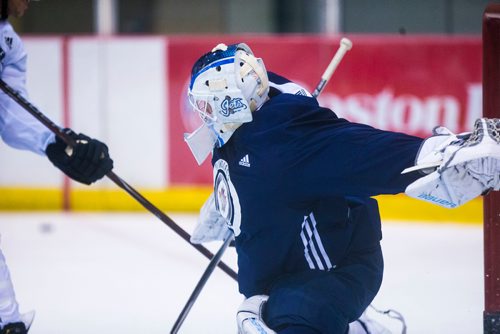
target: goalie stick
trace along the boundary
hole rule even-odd
[[[172,334],[176,334],[181,326],[209,278],[213,272],[217,264],[221,259],[232,239],[232,232],[225,240],[219,250],[210,262],[196,286],[178,317],[170,333]],[[346,53],[352,48],[352,42],[347,38],[342,38],[338,49],[323,74],[312,95],[315,99],[321,93],[330,79]]]
[[[202,290],[217,265],[220,261],[227,248],[230,244],[233,239],[233,234],[229,231],[222,245],[210,262],[200,279],[185,305],[183,309],[179,315],[170,333],[172,334],[176,334],[183,323],[188,314]]]
[[[352,47],[352,42],[347,38],[342,38],[340,41],[340,45],[337,51],[324,72],[320,80],[312,94],[314,98],[315,97],[319,96],[330,79],[338,66],[345,55]]]
[[[212,259],[214,256],[208,249],[201,245],[190,243],[190,234],[183,229],[170,218],[150,202],[131,186],[112,171],[110,171],[105,175],[118,186],[124,190],[142,205],[146,209],[152,213],[175,232],[192,246],[209,259]],[[0,79],[0,89],[39,121],[56,135],[61,138],[64,142],[70,146],[74,146],[75,144],[74,140],[33,105],[5,82]],[[217,263],[218,267],[235,280],[237,280],[237,273],[230,267],[221,261]]]

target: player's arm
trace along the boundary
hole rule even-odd
[[[288,146],[293,155],[287,160],[287,165],[293,164],[293,168],[283,165],[283,171],[289,175],[282,179],[295,180],[292,184],[284,184],[285,193],[292,196],[295,193],[310,199],[326,196],[345,196],[366,197],[384,194],[393,194],[402,193],[408,185],[421,176],[418,172],[400,174],[404,169],[413,165],[417,153],[422,142],[421,138],[399,133],[379,130],[369,126],[339,119],[331,121],[332,113],[328,108],[317,112],[322,113],[314,118],[301,120],[303,125],[301,132],[307,134],[301,137],[301,141]],[[300,149],[294,149],[293,145],[300,145]],[[317,120],[322,117],[323,121]]]
[[[457,207],[486,192],[500,189],[500,119],[481,119],[476,122],[474,130],[471,135],[456,136],[450,133],[443,133],[425,140],[399,133],[378,130],[364,125],[347,122],[333,133],[336,138],[316,138],[316,143],[323,141],[323,145],[316,145],[316,152],[310,154],[296,170],[301,171],[302,177],[296,175],[297,185],[296,191],[313,198],[318,195],[371,196],[383,194],[405,193],[412,197],[450,208]]]
[[[10,146],[17,149],[28,150],[40,155],[45,155],[45,150],[48,144],[55,141],[54,135],[31,115],[23,110],[19,105],[4,93],[0,91],[0,134],[4,142]],[[4,52],[0,60],[0,73],[2,80],[25,97],[27,97],[26,84],[26,66],[27,56],[22,43],[19,37],[12,29],[9,25],[5,25],[0,32],[0,47]]]
[[[56,138],[54,134],[34,117],[28,113],[16,102],[2,92],[0,96],[0,134],[2,138],[9,146],[19,149],[28,150],[41,155],[46,155],[53,164],[71,178],[76,181],[86,184],[90,184],[100,179],[113,168],[113,162],[109,155],[107,145],[83,134],[77,134],[67,128],[68,134],[75,140],[76,145],[70,148],[60,139]],[[26,79],[26,54],[22,42],[14,31],[7,27],[2,33],[2,37],[10,37],[10,45],[5,45],[7,38],[0,38],[1,49],[8,50],[1,62],[1,78],[11,87],[27,98],[27,93],[25,85]]]
[[[8,117],[0,117],[0,126],[3,140],[11,146],[15,148],[29,150],[41,155],[46,155],[54,165],[68,176],[74,180],[88,185],[104,177],[113,167],[113,162],[109,155],[108,148],[104,143],[83,134],[77,134],[69,129],[66,130],[75,141],[76,145],[70,148],[59,138],[55,136],[38,122],[37,120],[25,111],[18,108],[17,104],[9,104],[12,109],[7,113]],[[17,116],[19,112],[20,117]]]

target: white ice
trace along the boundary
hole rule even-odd
[[[143,333],[169,333],[180,312],[207,265],[208,261],[156,217],[148,213],[121,213],[99,214],[69,213],[0,213],[1,247],[9,265],[22,311],[36,310],[36,317],[29,334],[77,334],[100,333],[134,334]],[[423,334],[442,333],[467,334],[482,333],[482,314],[484,307],[483,256],[482,226],[396,222],[385,222],[383,228],[383,245],[386,269],[383,285],[373,305],[381,309],[393,309],[402,313],[406,320],[409,334]],[[217,268],[204,288],[178,333],[236,333],[235,311],[242,299],[234,280]],[[172,219],[190,233],[195,220],[194,215],[171,214]],[[223,260],[236,269],[234,249],[229,248]],[[400,328],[398,322],[384,319],[386,324],[395,331]],[[221,244],[215,242],[207,245],[214,253]]]

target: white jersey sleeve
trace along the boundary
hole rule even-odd
[[[55,141],[54,134],[8,96],[4,93],[0,91],[0,135],[5,143],[12,147],[19,149],[28,150],[41,155],[45,155],[45,150],[48,144]],[[0,76],[3,81],[16,90],[27,99],[26,82],[26,66],[27,56],[22,42],[20,38],[7,21],[0,21]]]

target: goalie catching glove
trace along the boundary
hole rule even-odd
[[[491,190],[500,190],[500,119],[491,119],[481,118],[476,121],[472,133],[455,135],[445,128],[441,127],[435,130],[435,135],[425,140],[417,156],[416,166],[404,170],[403,173],[419,170],[428,175],[418,179],[406,188],[405,193],[412,197],[450,208],[455,208]]]
[[[105,176],[113,167],[113,161],[110,157],[108,151],[108,147],[103,143],[97,140],[82,134],[77,134],[69,129],[62,130],[74,140],[76,144],[70,148],[62,139],[56,136],[56,141],[46,147],[46,154],[49,160],[58,168],[73,180],[89,185]]]

